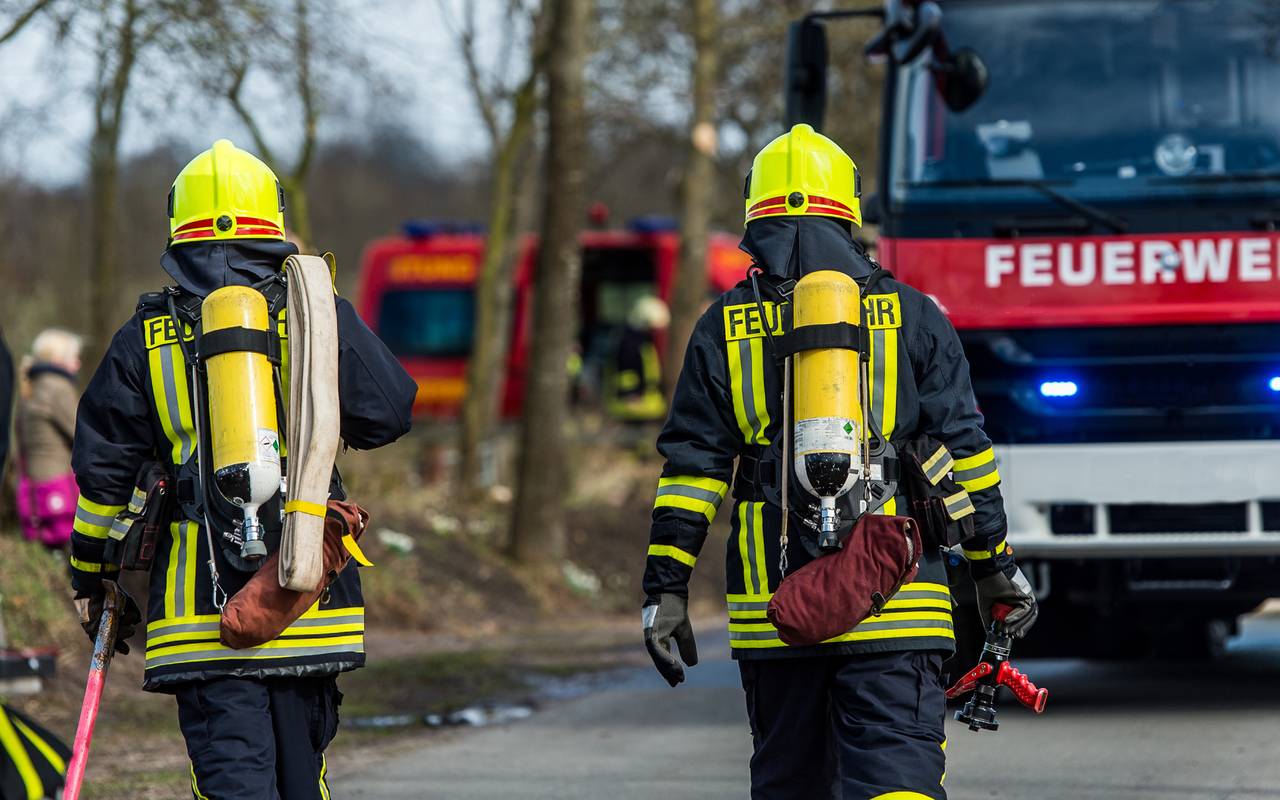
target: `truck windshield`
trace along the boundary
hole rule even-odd
[[[473,291],[469,288],[449,289],[400,289],[389,291],[383,296],[378,316],[377,333],[396,356],[449,358],[466,357],[470,352],[473,335]]]
[[[1280,34],[1280,3],[1269,0],[976,0],[947,4],[944,25],[951,48],[973,47],[990,68],[990,85],[984,96],[964,113],[950,113],[934,88],[927,57],[905,69],[897,88],[891,170],[894,200],[1012,200],[1051,205],[1050,199],[1028,187],[1028,181],[1043,182],[1074,198],[1107,202],[1183,196],[1190,192],[1257,192],[1260,187],[1280,189]]]

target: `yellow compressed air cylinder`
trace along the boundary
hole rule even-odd
[[[839,522],[834,501],[849,491],[861,474],[862,464],[863,415],[861,400],[859,353],[855,350],[839,347],[798,351],[793,358],[794,374],[793,461],[796,475],[803,487],[821,501],[821,531],[833,535]],[[845,323],[856,326],[859,322],[860,289],[853,279],[841,272],[825,270],[808,273],[796,283],[792,297],[792,330],[801,331],[804,327]]]
[[[280,448],[272,365],[266,354],[253,349],[231,349],[204,358],[207,378],[210,432],[214,481],[220,493],[244,512],[242,554],[249,558],[265,556],[266,551],[256,511],[280,489],[281,475]],[[217,341],[216,332],[225,330],[268,331],[270,322],[266,301],[262,294],[250,287],[231,286],[221,288],[208,295],[202,305],[203,341]]]

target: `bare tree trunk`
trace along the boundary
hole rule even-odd
[[[536,268],[530,363],[522,418],[517,494],[511,527],[510,554],[519,561],[534,564],[549,574],[563,558],[565,547],[564,505],[569,488],[569,452],[565,429],[568,419],[569,377],[567,369],[578,322],[577,308],[581,273],[581,255],[578,236],[585,211],[585,174],[582,155],[585,149],[585,59],[589,0],[553,0],[548,61],[548,137],[540,249]]]
[[[463,402],[459,466],[459,477],[464,497],[475,498],[484,486],[483,459],[492,442],[500,417],[500,402],[505,381],[509,337],[514,268],[518,251],[517,197],[524,171],[522,162],[533,126],[539,69],[535,53],[529,76],[514,96],[512,124],[495,157],[492,180],[492,197],[488,220],[488,239],[475,290],[476,304],[473,344],[467,371],[468,392]]]
[[[99,83],[95,95],[95,127],[91,137],[89,151],[90,255],[89,352],[85,363],[92,364],[104,353],[116,326],[115,302],[119,285],[119,245],[117,208],[119,188],[119,143],[125,103],[136,58],[137,41],[135,28],[140,14],[136,0],[126,0],[119,28],[111,33],[111,42],[104,42],[99,53]],[[104,8],[103,23],[109,26],[110,12]]]
[[[693,0],[692,6],[695,53],[693,67],[692,112],[685,172],[681,187],[681,228],[679,262],[671,294],[671,316],[664,369],[664,377],[668,395],[672,393],[683,362],[686,345],[699,315],[708,284],[707,269],[708,234],[712,209],[712,192],[715,179],[713,160],[716,152],[715,97],[718,56],[716,45],[718,18],[717,0]]]

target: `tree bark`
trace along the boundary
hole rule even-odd
[[[89,146],[90,266],[89,342],[86,363],[93,364],[105,351],[116,328],[115,301],[120,280],[118,218],[117,208],[119,189],[119,145],[125,103],[135,62],[138,44],[135,27],[138,21],[139,9],[136,0],[125,0],[119,29],[112,31],[111,43],[104,43],[99,55],[99,83],[95,92],[94,127]],[[103,11],[104,26],[110,24],[109,3]]]
[[[537,101],[538,60],[535,52],[529,75],[516,92],[512,105],[512,122],[494,158],[491,202],[488,219],[488,238],[475,289],[476,313],[472,348],[467,371],[468,392],[463,402],[459,462],[459,479],[464,496],[473,500],[485,486],[484,459],[499,423],[501,399],[505,383],[515,262],[518,252],[517,197],[524,170],[521,162],[532,130]]]
[[[718,56],[716,45],[718,20],[718,0],[693,0],[692,7],[695,52],[692,73],[692,113],[687,147],[686,166],[681,186],[681,215],[679,260],[670,298],[671,316],[664,365],[664,382],[670,398],[682,365],[686,346],[701,311],[708,284],[707,263],[708,239],[713,200],[711,193],[715,183],[714,160],[716,149],[716,110],[715,99]]]
[[[540,246],[534,288],[531,348],[521,429],[517,495],[513,511],[509,549],[511,556],[550,574],[564,557],[566,539],[564,506],[569,487],[569,451],[565,428],[568,422],[569,378],[567,368],[578,324],[577,308],[581,273],[581,255],[578,237],[585,212],[585,61],[589,0],[553,0],[548,61],[548,136]]]

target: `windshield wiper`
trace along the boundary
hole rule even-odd
[[[1120,234],[1127,233],[1130,225],[1126,220],[1097,207],[1083,202],[1061,192],[1044,181],[1031,179],[999,179],[997,180],[959,180],[909,183],[908,186],[914,188],[985,188],[1024,187],[1036,190],[1068,209],[1093,222]]]
[[[1247,183],[1257,182],[1280,181],[1280,171],[1253,171],[1249,172],[1198,174],[1179,176],[1157,176],[1150,179],[1154,183],[1185,184]]]

